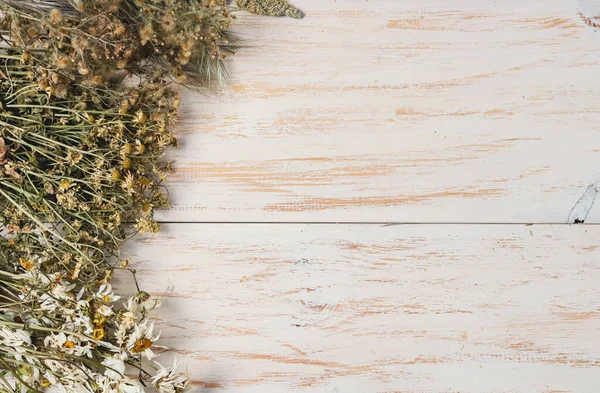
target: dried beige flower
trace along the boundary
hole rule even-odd
[[[0,137],[0,165],[5,165],[8,161],[7,155],[9,151],[9,147],[6,144],[4,138]]]
[[[51,10],[50,15],[50,23],[55,24],[56,24],[60,23],[63,19],[63,15],[61,11],[59,9],[55,8]]]

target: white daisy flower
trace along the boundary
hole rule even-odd
[[[7,346],[14,347],[27,346],[31,346],[31,340],[30,333],[24,330],[18,329],[13,330],[3,326],[0,329],[0,342]]]
[[[170,368],[165,368],[161,365],[157,363],[160,368],[152,379],[152,385],[161,393],[182,393],[188,390],[187,386],[189,382],[189,376],[186,369],[186,373],[178,372],[177,370],[181,363],[179,359],[174,359],[173,366]]]
[[[154,342],[159,338],[160,334],[153,336],[154,323],[146,319],[143,323],[135,326],[133,331],[129,337],[127,343],[127,350],[135,355],[143,355],[149,360],[150,360],[157,356],[152,352],[151,348]]]
[[[97,308],[96,312],[104,316],[109,316],[113,314],[113,312],[112,308],[104,304],[102,304]]]
[[[115,295],[112,290],[112,286],[108,283],[105,283],[100,286],[98,290],[94,295],[95,298],[100,299],[105,302],[107,303],[111,303],[116,301],[120,299],[120,296]]]
[[[79,338],[71,335],[67,336],[66,334],[61,332],[57,334],[52,334],[48,336],[44,340],[44,345],[48,347],[55,348],[59,349],[62,352],[78,356],[86,356],[91,359],[92,353],[93,348],[90,342],[86,342],[85,344],[81,343]]]
[[[129,298],[127,302],[123,305],[127,310],[133,313],[142,312],[149,312],[155,308],[160,307],[161,302],[157,299],[151,297],[151,295],[144,291],[140,291],[135,295]]]
[[[141,385],[139,381],[125,378],[117,382],[115,388],[115,392],[122,393],[145,393],[143,386]]]

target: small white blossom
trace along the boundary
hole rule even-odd
[[[94,295],[95,298],[103,300],[104,302],[111,303],[116,301],[120,299],[120,296],[115,295],[112,290],[112,286],[108,283],[105,283],[100,286],[98,290]]]
[[[31,348],[32,346],[30,335],[26,330],[16,329],[13,330],[4,326],[0,326],[0,344],[4,346],[11,347],[14,352],[14,356],[16,360],[21,361],[25,360],[31,363],[34,363],[33,359],[25,354],[27,354],[26,348]]]
[[[120,393],[145,393],[143,386],[141,385],[139,381],[125,378],[117,382],[115,388],[115,392]]]
[[[124,360],[117,357],[106,357],[101,364],[107,367],[103,374],[112,380],[118,380],[122,378],[125,371],[125,365]]]
[[[0,343],[10,347],[31,346],[31,338],[29,332],[24,330],[18,329],[13,330],[4,326],[0,326]]]
[[[142,312],[148,312],[156,308],[160,307],[161,303],[159,299],[152,298],[148,293],[144,291],[139,291],[136,295],[131,297],[125,302],[124,307],[129,311],[133,313]]]
[[[90,342],[82,343],[79,338],[72,335],[67,336],[65,333],[61,332],[57,334],[52,334],[47,336],[44,341],[44,345],[51,348],[57,348],[62,352],[78,356],[87,356],[88,358],[92,358],[92,350],[93,348]]]
[[[182,393],[187,391],[187,386],[189,382],[189,376],[187,371],[184,373],[176,371],[182,362],[180,360],[174,359],[173,366],[170,368],[165,368],[157,363],[159,369],[156,374],[152,379],[152,385],[158,389],[159,393]]]
[[[102,304],[97,310],[98,313],[104,316],[109,316],[113,314],[112,308],[106,305]]]

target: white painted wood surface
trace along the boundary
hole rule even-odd
[[[166,299],[158,315],[166,345],[185,358],[198,392],[252,393],[441,392],[568,392],[595,393],[600,385],[600,261],[600,226],[522,225],[516,223],[600,222],[600,203],[593,204],[600,186],[600,34],[582,19],[599,9],[597,0],[428,0],[293,0],[309,15],[302,21],[241,15],[237,30],[255,46],[241,50],[231,63],[232,83],[217,97],[186,96],[182,107],[180,149],[172,153],[177,169],[169,185],[174,207],[159,214],[164,230],[156,237],[137,238],[123,252],[134,258],[142,287]],[[389,226],[371,225],[367,222],[410,222],[430,224]],[[135,288],[128,277],[121,275],[120,288],[124,293]],[[357,222],[332,226],[323,222]]]
[[[187,96],[180,124],[182,148],[174,153],[177,171],[172,178],[173,209],[160,215],[162,220],[173,221],[494,222],[566,222],[574,205],[590,185],[599,182],[598,165],[600,161],[600,33],[583,23],[579,14],[583,0],[428,0],[295,0],[309,15],[302,20],[241,15],[236,28],[253,46],[241,50],[231,61],[232,84],[218,97]],[[600,206],[590,210],[586,222],[600,222]],[[580,206],[584,214],[591,208]]]
[[[141,285],[157,295],[166,295],[163,307],[158,314],[165,344],[175,349],[187,364],[199,392],[462,392],[595,392],[600,382],[600,345],[597,338],[600,319],[600,226],[444,225],[293,225],[169,224],[157,238],[137,238],[126,251],[136,259]]]

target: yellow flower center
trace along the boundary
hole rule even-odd
[[[98,340],[102,340],[104,337],[104,329],[102,328],[96,328],[95,330],[94,328],[93,335],[94,339]]]
[[[73,341],[69,340],[67,340],[63,345],[63,347],[71,349],[75,348],[75,343]]]
[[[152,342],[150,339],[146,338],[141,338],[143,339],[138,340],[134,345],[132,352],[137,353],[143,352],[145,350],[151,347],[152,346]]]
[[[95,327],[98,329],[102,329],[105,322],[107,318],[103,315],[98,313],[97,312],[94,316],[93,322],[97,325]]]
[[[34,265],[33,261],[31,259],[27,258],[19,258],[20,265],[25,269],[25,270],[30,271],[33,269]]]

